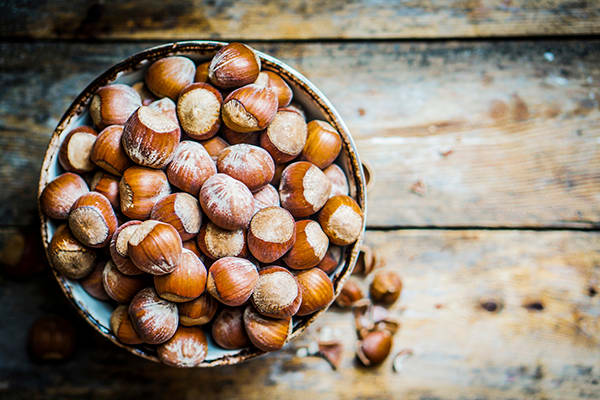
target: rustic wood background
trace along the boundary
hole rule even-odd
[[[134,52],[164,42],[183,39],[242,40],[289,63],[310,78],[332,100],[351,129],[362,157],[372,165],[376,179],[369,193],[367,242],[374,246],[403,277],[406,289],[394,310],[403,324],[395,339],[393,352],[411,350],[398,372],[392,372],[391,359],[377,369],[361,369],[353,359],[354,339],[351,315],[332,308],[303,338],[279,352],[242,365],[209,370],[177,370],[148,363],[112,346],[76,317],[47,272],[24,282],[0,277],[0,399],[216,398],[221,399],[309,398],[328,399],[600,399],[600,134],[600,3],[591,0],[319,1],[99,1],[71,0],[67,1],[11,1],[0,4],[0,245],[21,227],[37,224],[35,199],[39,167],[52,130],[73,98],[101,71]],[[75,359],[60,365],[33,364],[25,353],[25,334],[33,319],[50,312],[66,315],[77,324],[80,341]],[[341,369],[334,372],[322,358],[296,358],[296,350],[318,336],[318,327],[338,334],[346,346]],[[499,309],[489,313],[480,304],[493,301]]]

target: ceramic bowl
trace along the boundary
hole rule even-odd
[[[88,85],[74,101],[61,119],[52,136],[43,162],[39,184],[39,194],[48,183],[63,172],[58,162],[59,146],[68,132],[75,127],[82,125],[91,125],[91,120],[87,110],[92,97],[98,88],[110,83],[120,83],[131,84],[143,80],[144,70],[153,62],[167,56],[180,55],[188,57],[197,63],[209,60],[226,43],[210,41],[187,41],[158,46],[140,52],[111,67]],[[331,103],[307,78],[289,66],[275,58],[257,51],[262,61],[262,69],[273,71],[281,75],[293,89],[294,99],[305,109],[308,121],[315,119],[326,120],[338,130],[343,140],[342,152],[336,162],[343,168],[348,177],[351,194],[366,213],[366,192],[365,179],[357,151],[348,129]],[[157,362],[156,352],[148,346],[131,346],[120,343],[110,330],[109,320],[114,307],[112,303],[100,301],[88,295],[77,281],[66,278],[52,267],[53,273],[63,292],[81,315],[93,328],[116,345],[125,349],[138,356]],[[240,350],[223,350],[214,343],[208,331],[208,353],[206,359],[199,367],[207,367],[234,364],[259,356],[262,352],[254,348],[248,348]],[[342,249],[337,269],[331,275],[336,297],[355,265],[359,251],[360,240],[356,243]],[[324,309],[309,316],[294,318],[291,341],[327,310]],[[47,254],[51,239],[58,224],[40,213],[42,239]]]

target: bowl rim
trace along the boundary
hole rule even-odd
[[[63,131],[68,128],[73,120],[85,112],[93,95],[99,87],[112,83],[120,76],[142,68],[161,58],[176,55],[209,55],[228,43],[219,41],[193,40],[167,43],[142,50],[113,65],[98,76],[81,91],[64,113],[53,132],[43,159],[38,186],[38,210],[43,246],[53,274],[63,293],[78,313],[93,329],[116,345],[142,358],[160,363],[157,356],[144,351],[140,348],[122,344],[111,332],[106,330],[75,298],[66,284],[66,278],[61,275],[52,264],[49,254],[49,244],[48,219],[41,211],[39,197],[49,181],[49,171],[53,165],[52,160],[60,145],[59,139]],[[364,215],[360,237],[345,253],[345,264],[341,271],[332,280],[336,298],[345,282],[349,278],[356,263],[366,226],[367,205],[366,198],[366,183],[357,149],[349,131],[336,109],[322,92],[310,81],[298,71],[276,58],[255,49],[256,54],[260,56],[262,65],[265,70],[271,70],[283,76],[307,94],[327,119],[339,132],[346,150],[352,174],[347,179],[353,178],[356,190],[355,199],[363,211]],[[211,367],[237,364],[267,353],[253,348],[242,350],[238,353],[203,362],[196,367]],[[295,327],[287,342],[296,338],[322,314],[330,307],[331,303],[326,307],[312,314]]]

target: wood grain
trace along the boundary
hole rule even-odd
[[[268,0],[202,2],[198,0],[106,1],[76,0],[47,2],[4,2],[0,8],[0,37],[64,38],[156,39],[214,38],[252,40],[292,39],[389,38],[435,38],[578,34],[600,34],[600,8],[597,2],[562,0],[455,0],[451,1],[419,0],[346,1]]]
[[[373,227],[427,226],[552,227],[597,227],[600,221],[600,90],[600,41],[498,41],[490,42],[399,43],[395,42],[335,44],[254,43],[255,47],[282,59],[309,77],[331,100],[349,126],[356,140],[361,156],[373,164],[375,180],[369,195],[368,225]],[[87,44],[45,43],[1,43],[0,148],[0,225],[29,223],[35,219],[35,194],[39,167],[48,138],[68,104],[98,74],[112,64],[153,43]]]
[[[5,319],[0,335],[0,395],[3,399],[46,398],[168,398],[263,399],[268,398],[377,399],[598,399],[600,394],[600,326],[598,318],[600,311],[600,237],[598,233],[566,231],[552,232],[468,230],[464,231],[411,230],[367,233],[367,241],[387,258],[387,267],[400,273],[405,284],[400,301],[392,309],[403,325],[395,337],[393,353],[409,349],[413,355],[405,359],[398,374],[391,370],[391,357],[379,368],[363,369],[353,360],[354,336],[352,318],[348,312],[331,310],[306,334],[280,352],[241,365],[210,370],[179,370],[148,363],[112,346],[71,313],[78,326],[80,342],[75,360],[63,365],[34,365],[27,359],[23,332],[38,315],[51,312],[70,313],[55,284],[44,275],[28,283],[1,281],[0,310]],[[298,348],[308,345],[324,331],[340,339],[345,346],[344,357],[339,371],[332,371],[325,361],[315,357],[301,358],[295,356]],[[482,302],[495,302],[499,310],[490,313],[480,306]],[[3,228],[0,241],[11,232]],[[535,311],[534,303],[539,303],[543,309]]]

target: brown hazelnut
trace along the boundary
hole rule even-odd
[[[299,161],[291,164],[283,171],[279,188],[282,207],[288,209],[294,217],[305,217],[314,214],[322,208],[328,199],[331,188],[331,183],[321,170],[311,163],[304,161]]]
[[[228,95],[223,103],[221,116],[225,125],[231,129],[238,132],[253,132],[265,129],[273,120],[277,111],[277,99],[273,91],[267,87],[251,84],[235,90]]]
[[[216,174],[217,172],[215,163],[203,146],[199,143],[191,141],[181,141],[177,148],[173,160],[168,166],[166,170],[169,182],[180,189],[195,196],[197,196],[204,182],[211,176]]]
[[[130,167],[132,163],[125,152],[121,144],[123,129],[123,125],[111,125],[102,130],[98,136],[93,146],[90,158],[97,166],[110,173],[117,176],[121,176],[126,169]]]
[[[213,137],[219,129],[220,125],[220,114],[222,101],[222,97],[219,91],[209,84],[205,83],[193,83],[182,90],[177,101],[177,115],[182,128],[189,137],[196,140],[204,140]]]
[[[173,302],[183,302],[190,301],[200,296],[205,291],[207,273],[206,269],[202,261],[191,251],[183,249],[179,263],[171,273],[159,276],[154,276],[154,284],[156,291],[160,297]]]
[[[153,208],[150,217],[151,219],[167,223],[173,226],[181,236],[182,241],[190,240],[198,234],[202,222],[202,218],[199,204],[195,197],[187,193],[174,193],[163,198],[156,203]]]
[[[137,92],[141,99],[142,105],[148,105],[152,103],[155,99],[154,95],[148,90],[143,81],[139,81],[130,86]]]
[[[246,144],[238,144],[226,148],[221,151],[216,162],[218,172],[226,174],[242,182],[252,191],[256,191],[270,182],[273,178],[275,166],[273,161],[269,153],[260,147]]]
[[[65,276],[72,279],[79,279],[88,275],[93,269],[97,254],[95,250],[86,247],[76,240],[69,230],[66,224],[59,226],[54,233],[48,249],[49,256],[52,266]]]
[[[111,205],[115,210],[119,210],[120,205],[119,196],[119,178],[104,172],[99,171],[94,174],[91,180],[90,185],[90,189],[103,195],[108,199]]]
[[[232,308],[226,307],[219,312],[212,325],[212,337],[220,347],[231,350],[244,348],[250,345],[250,341],[245,330],[243,318],[244,308]]]
[[[265,263],[270,263],[282,257],[292,246],[296,240],[296,236],[294,219],[288,211],[280,207],[272,206],[263,209],[257,212],[252,219],[248,231],[248,246],[249,250],[256,259]]]
[[[206,257],[213,260],[225,257],[246,257],[247,253],[246,238],[246,233],[244,229],[226,230],[219,227],[211,222],[209,222],[201,227],[200,231],[197,237],[198,247]]]
[[[341,307],[345,308],[350,307],[357,301],[364,297],[362,290],[358,284],[355,280],[348,280],[344,285],[341,290],[336,300],[336,304]]]
[[[251,306],[246,306],[243,317],[245,329],[252,344],[262,351],[273,351],[281,349],[287,341],[293,329],[291,318],[283,319],[276,319],[264,316],[260,314]]]
[[[129,168],[124,172],[119,184],[119,193],[122,213],[130,218],[143,220],[148,218],[156,202],[169,194],[170,194],[170,186],[164,171],[147,168],[134,166]]]
[[[370,366],[380,364],[386,359],[390,352],[392,345],[392,336],[386,331],[372,331],[363,340],[358,343],[357,356],[364,366]]]
[[[201,142],[203,146],[212,159],[216,162],[219,153],[225,148],[230,145],[222,138],[218,136],[212,138]]]
[[[40,207],[43,213],[50,218],[59,219],[67,219],[70,209],[77,199],[82,195],[89,192],[87,184],[80,176],[73,173],[67,172],[57,177],[46,185],[40,196]]]
[[[271,266],[261,270],[252,296],[251,301],[256,311],[265,316],[275,318],[288,318],[296,314],[300,306],[302,299],[302,294],[300,290],[296,278],[287,269],[277,266]]]
[[[163,99],[156,100],[148,105],[148,107],[153,109],[159,112],[167,117],[176,124],[180,124],[177,115],[177,106],[175,102],[167,97],[161,98]]]
[[[104,289],[110,298],[121,304],[126,304],[142,289],[146,286],[147,282],[144,276],[130,276],[120,273],[111,260],[105,263],[102,275],[102,281]]]
[[[182,247],[182,241],[177,231],[171,225],[157,221],[151,220],[147,220],[139,224],[129,239],[128,244],[128,253],[134,265],[142,271],[155,275],[163,275],[172,272],[181,261]]]
[[[374,269],[379,267],[385,265],[385,261],[379,257],[375,251],[374,252],[372,248],[365,244],[362,244],[359,249],[359,253],[358,255],[356,264],[352,274],[355,275],[361,275],[366,276],[370,274]]]
[[[135,220],[131,220],[119,226],[113,235],[109,246],[109,250],[111,258],[117,269],[122,273],[126,275],[139,275],[144,273],[136,267],[128,256],[128,241],[142,221]]]
[[[61,144],[59,152],[59,163],[65,170],[78,173],[83,173],[92,171],[94,166],[90,159],[91,150],[96,139],[97,133],[93,128],[86,126],[80,126],[70,131]]]
[[[70,322],[64,318],[57,316],[45,316],[36,320],[30,328],[28,336],[28,350],[30,355],[34,360],[44,362],[54,362],[67,360],[72,356],[75,350],[76,342],[76,334],[75,330]]]
[[[143,341],[149,344],[158,344],[163,343],[170,339],[176,332],[178,325],[178,314],[176,304],[160,298],[153,288],[146,288],[138,292],[132,300],[129,306],[129,314],[133,327]]]
[[[307,125],[307,140],[302,152],[302,159],[306,160],[313,163],[318,167],[322,169],[332,164],[339,154],[341,149],[342,141],[340,136],[336,130],[327,122],[318,120],[312,120]]]
[[[240,181],[225,174],[218,173],[207,179],[201,189],[199,195],[199,200],[203,211],[213,223],[222,228],[232,230],[246,227],[254,213],[254,199],[249,189]]]
[[[195,367],[202,363],[206,357],[208,350],[208,345],[206,336],[201,328],[180,326],[171,339],[157,347],[157,354],[162,363],[170,366],[179,367]]]
[[[146,85],[151,92],[159,98],[168,97],[175,101],[183,88],[193,82],[196,70],[194,63],[189,58],[178,56],[170,56],[155,61],[147,70],[145,74],[145,81]]]
[[[128,311],[128,306],[124,305],[118,305],[111,315],[110,322],[110,326],[113,333],[119,341],[125,344],[134,345],[140,344],[143,342],[133,327]]]
[[[330,181],[332,185],[330,194],[330,198],[336,195],[349,195],[349,188],[347,179],[345,174],[339,166],[335,164],[331,164],[331,165],[323,170],[324,173]]]
[[[264,71],[260,72],[259,76],[256,80],[267,79],[267,86],[272,90],[273,90],[278,100],[278,107],[284,107],[288,106],[291,102],[293,95],[293,93],[289,85],[285,82],[281,76],[271,71]]]
[[[138,93],[132,87],[122,84],[111,84],[98,89],[91,101],[89,111],[91,117],[96,127],[103,129],[108,126],[113,125],[123,125],[128,118],[137,108],[141,106],[141,99]]]
[[[116,216],[110,203],[106,197],[99,193],[95,192],[89,192],[79,197],[73,205],[69,214],[68,221],[69,228],[76,239],[86,246],[97,248],[104,247],[108,245],[112,236],[116,229],[118,224]]]
[[[329,240],[317,222],[312,220],[302,220],[295,223],[296,238],[295,242],[287,254],[283,257],[283,261],[291,268],[296,269],[306,269],[314,267],[319,264],[326,254],[329,244]]]
[[[317,267],[323,270],[327,274],[332,273],[338,266],[341,258],[342,252],[340,246],[330,245],[323,260],[319,263]]]
[[[22,279],[29,278],[38,273],[44,270],[46,266],[43,247],[39,233],[39,227],[31,226],[10,229],[11,234],[6,236],[0,243],[0,270],[5,276],[16,279]]]
[[[240,43],[234,42],[228,44],[220,49],[211,60],[208,70],[208,78],[212,83],[221,88],[234,88],[249,84],[255,81],[260,71],[261,65],[260,59],[250,47]]]
[[[208,74],[209,67],[211,62],[207,61],[208,62],[204,62],[197,65],[196,70],[194,81],[195,82],[207,82],[209,81]]]
[[[253,193],[253,195],[255,202],[255,213],[262,209],[271,206],[280,206],[279,194],[277,190],[271,184],[267,184]]]
[[[302,271],[296,275],[297,280],[302,293],[302,302],[297,314],[300,316],[311,314],[328,306],[334,300],[334,291],[332,282],[326,274],[319,268],[314,268]]]
[[[246,302],[252,294],[258,278],[258,272],[255,265],[247,259],[232,257],[224,257],[214,262],[210,268],[208,273],[207,286],[207,291],[215,298],[222,303],[229,306],[239,306]]]
[[[209,294],[205,292],[194,300],[178,304],[179,316],[180,324],[187,326],[204,325],[210,322],[216,314],[218,307],[218,302]]]
[[[402,280],[394,271],[380,271],[376,273],[370,286],[370,294],[373,301],[389,305],[394,303],[400,295],[402,290]]]
[[[302,151],[305,145],[307,137],[307,125],[303,117],[296,112],[283,110],[279,110],[266,130],[261,134],[260,141],[260,145],[270,153],[276,163],[284,163],[290,161],[298,156]]]
[[[363,213],[359,206],[350,196],[339,195],[330,198],[325,204],[318,215],[318,220],[323,230],[327,235],[332,243],[343,246],[353,243],[359,238],[363,229]]]
[[[247,144],[257,146],[259,145],[260,136],[259,132],[248,132],[244,133],[235,131],[231,129],[224,125],[221,128],[221,133],[225,139],[230,145],[243,144]]]
[[[101,301],[105,301],[110,299],[103,287],[103,280],[102,276],[106,262],[103,260],[99,260],[97,259],[95,263],[91,273],[80,281],[82,288],[91,296]]]
[[[164,167],[171,161],[175,150],[180,140],[180,129],[177,123],[173,122],[168,116],[148,106],[142,106],[134,112],[124,125],[122,139],[122,146],[129,158],[137,164],[148,167],[160,169]]]

